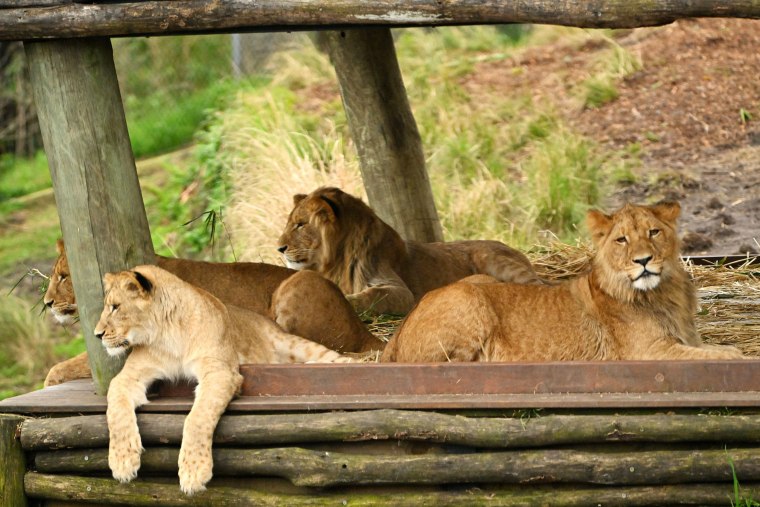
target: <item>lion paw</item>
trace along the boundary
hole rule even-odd
[[[179,462],[179,473],[180,487],[183,492],[188,495],[192,495],[205,490],[205,486],[212,477],[212,472],[213,464],[211,456],[210,449],[188,450],[183,446],[180,451]]]
[[[127,434],[116,437],[112,436],[110,441],[108,461],[113,477],[120,482],[125,483],[130,481],[135,478],[140,467],[140,458],[143,450],[140,437],[138,432],[134,431]]]

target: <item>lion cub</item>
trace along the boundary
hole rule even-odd
[[[453,361],[647,360],[654,359],[740,359],[743,355],[735,347],[703,345],[695,327],[696,291],[680,262],[676,225],[681,207],[676,203],[664,203],[654,206],[627,205],[611,215],[590,210],[587,221],[597,250],[590,272],[556,286],[534,286],[466,280],[429,293],[410,314],[385,349],[382,360],[404,362]]]
[[[155,379],[177,379],[183,377],[198,380],[194,404],[185,421],[179,460],[179,477],[181,490],[189,495],[202,490],[212,475],[212,436],[219,418],[243,382],[238,367],[241,363],[348,362],[348,358],[321,345],[285,332],[269,319],[252,311],[224,304],[211,294],[156,266],[146,265],[104,277],[105,299],[103,312],[94,330],[109,354],[115,356],[132,349],[121,372],[112,380],[108,392],[107,420],[110,438],[109,465],[114,477],[123,483],[135,478],[140,465],[141,441],[136,421],[135,408],[147,403],[146,390]]]

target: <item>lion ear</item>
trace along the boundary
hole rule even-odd
[[[56,242],[56,249],[58,254],[61,255],[65,254],[64,242],[60,237]]]
[[[612,217],[603,213],[600,211],[591,209],[587,212],[587,226],[591,234],[593,242],[598,245],[600,240],[609,233],[612,225]]]
[[[680,215],[681,208],[679,203],[674,201],[664,201],[654,205],[651,208],[656,217],[665,222],[674,225]]]
[[[321,194],[320,198],[323,202],[323,204],[320,208],[320,212],[323,212],[327,216],[330,221],[334,221],[336,219],[340,216],[340,208],[338,204],[333,200]]]
[[[131,271],[134,278],[137,283],[131,282],[130,283],[127,288],[141,293],[148,294],[152,292],[153,288],[153,284],[148,278],[148,277],[138,271]]]
[[[294,206],[298,205],[300,202],[304,200],[307,196],[306,194],[295,194],[293,197],[293,202]]]

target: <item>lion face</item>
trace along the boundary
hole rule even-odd
[[[74,322],[77,312],[77,307],[71,279],[70,272],[63,241],[59,239],[56,246],[59,257],[57,258],[50,276],[47,289],[43,299],[44,304],[50,309],[52,314],[59,323],[66,325]]]
[[[680,206],[676,203],[664,203],[653,206],[641,206],[627,205],[610,216],[597,211],[590,211],[588,215],[588,224],[598,251],[595,257],[595,263],[602,275],[601,285],[612,295],[625,300],[635,298],[637,294],[655,289],[675,270],[680,262],[676,229],[676,221],[680,213]]]
[[[147,343],[150,335],[147,328],[147,317],[153,301],[153,283],[142,274],[136,271],[124,271],[115,274],[107,273],[104,277],[104,289],[106,294],[102,313],[94,331],[95,335],[101,340],[109,355],[116,356],[123,354],[132,347]]]
[[[281,254],[288,268],[298,270],[308,269],[317,270],[324,256],[326,243],[324,241],[325,235],[329,233],[329,229],[334,228],[339,211],[338,204],[327,195],[332,191],[341,191],[337,189],[324,188],[316,191],[309,195],[300,194],[294,195],[294,207],[289,216],[285,228],[278,241],[278,250]]]

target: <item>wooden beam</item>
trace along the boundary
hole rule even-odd
[[[374,441],[382,440],[421,441],[479,448],[524,448],[548,446],[626,442],[729,442],[760,443],[760,415],[657,414],[653,415],[552,415],[528,417],[468,417],[426,412],[390,410],[370,410],[350,413],[285,414],[224,416],[214,432],[214,443],[224,445],[258,445]],[[109,437],[105,415],[56,418],[30,418],[23,423],[21,434],[21,445],[26,452],[55,449],[108,447]],[[180,445],[185,416],[178,414],[143,414],[138,414],[138,424],[143,445]]]
[[[351,136],[357,148],[363,180],[371,207],[405,239],[425,242],[442,241],[442,230],[435,206],[431,187],[426,169],[420,135],[408,101],[390,29],[379,29],[324,32],[319,36],[318,45],[326,47],[337,75]]]
[[[19,429],[24,417],[13,415],[0,414],[0,507],[23,507],[27,505],[26,496],[24,490],[25,457],[18,438]]]
[[[93,375],[99,391],[104,394],[111,379],[120,369],[123,361],[109,357],[92,333],[103,306],[102,276],[107,273],[154,261],[154,253],[131,148],[112,55],[110,39],[91,39],[25,43],[32,85],[55,195],[82,326]]]
[[[286,478],[296,486],[313,487],[406,484],[431,485],[466,483],[527,484],[534,482],[606,485],[645,485],[691,483],[730,482],[733,477],[730,462],[734,465],[737,478],[741,481],[760,481],[760,448],[716,449],[682,449],[666,448],[650,451],[617,448],[600,450],[568,449],[550,449],[440,454],[383,455],[311,450],[298,447],[250,449],[216,447],[212,451],[215,477],[250,477],[257,476]],[[35,454],[34,469],[44,473],[92,474],[108,472],[108,448],[80,450],[40,452]],[[154,447],[145,449],[141,457],[140,472],[145,476],[152,473],[173,474],[177,472],[179,447]]]
[[[682,18],[699,17],[721,17],[760,18],[760,4],[755,0],[611,0],[603,2],[592,0],[509,2],[501,0],[382,0],[369,2],[365,0],[332,0],[323,2],[307,0],[226,0],[220,3],[201,0],[168,1],[148,0],[139,2],[77,3],[58,2],[58,7],[0,9],[0,40],[22,40],[100,36],[162,35],[188,33],[261,31],[379,26],[394,27],[475,24],[532,23],[598,28],[628,28],[666,24]]]
[[[411,505],[423,507],[469,506],[478,507],[507,507],[531,505],[573,506],[584,505],[625,506],[664,505],[677,501],[680,505],[725,506],[734,498],[733,486],[729,483],[717,484],[688,484],[623,487],[594,487],[532,484],[528,488],[524,485],[491,487],[486,486],[465,490],[458,489],[440,490],[435,489],[389,490],[344,489],[335,491],[310,491],[305,494],[276,493],[259,491],[254,487],[235,487],[215,485],[213,479],[209,489],[191,497],[180,494],[177,483],[161,481],[141,480],[122,485],[110,478],[82,477],[70,475],[53,475],[31,472],[25,476],[25,486],[29,495],[37,498],[67,501],[84,501],[102,504],[127,504],[135,506],[171,505],[176,506],[203,505],[225,506],[240,505],[270,505],[307,506],[362,505],[384,507]],[[760,494],[760,487],[757,483],[741,482],[741,492],[748,498],[757,498]]]

